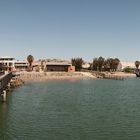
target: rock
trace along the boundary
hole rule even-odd
[[[16,86],[20,86],[24,84],[23,80],[19,79],[12,79],[10,83],[10,87],[13,88],[18,87]]]

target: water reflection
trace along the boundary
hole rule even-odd
[[[8,114],[7,116],[8,110],[8,106],[6,102],[1,103],[3,102],[0,100],[1,104],[0,102],[0,131],[1,129],[0,134],[0,138],[3,139],[4,139],[5,134],[6,136],[5,132],[7,124],[7,118]]]

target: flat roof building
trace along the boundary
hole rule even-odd
[[[0,64],[5,66],[7,71],[14,71],[15,69],[15,58],[7,56],[3,56],[5,57],[0,57]]]
[[[17,61],[16,60],[15,65],[16,70],[21,70],[22,71],[26,70],[28,66],[28,62],[26,61]]]
[[[63,71],[68,72],[69,71],[69,67],[73,66],[72,65],[67,63],[61,62],[47,62],[46,65],[46,70],[49,71]]]

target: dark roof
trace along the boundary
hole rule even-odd
[[[57,66],[55,65],[60,66],[71,66],[71,64],[63,62],[47,62],[46,65],[52,65]]]

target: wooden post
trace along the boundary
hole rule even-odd
[[[6,100],[6,91],[5,89],[1,95],[2,97],[2,101],[5,102]]]

